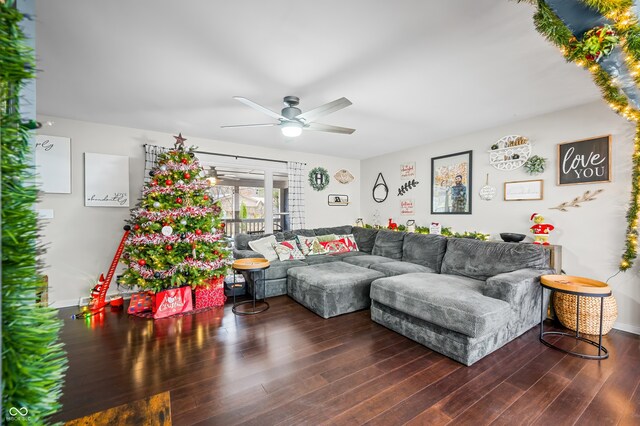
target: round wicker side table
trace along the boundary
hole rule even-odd
[[[563,275],[543,275],[540,279],[542,287],[556,292],[574,296],[576,300],[576,321],[575,334],[557,331],[544,331],[544,321],[545,317],[544,306],[544,292],[541,290],[541,312],[540,333],[539,338],[541,342],[547,346],[581,358],[600,360],[608,358],[609,355],[607,349],[602,345],[604,306],[604,299],[611,296],[611,288],[605,283],[587,278]],[[591,340],[580,335],[580,316],[581,298],[593,298],[597,301],[598,297],[600,306],[599,313],[598,341]],[[579,341],[587,343],[598,348],[598,354],[594,355],[566,350],[549,342],[544,337],[548,335],[554,335],[562,337],[567,336]]]

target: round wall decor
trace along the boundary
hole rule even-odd
[[[509,171],[522,167],[531,155],[531,146],[527,138],[519,135],[510,135],[502,138],[494,144],[489,152],[489,160],[491,165],[498,170]]]
[[[309,183],[312,188],[317,191],[321,191],[325,189],[329,185],[330,179],[328,172],[325,168],[321,167],[317,167],[312,169],[309,173],[308,177]]]
[[[372,195],[375,202],[380,203],[384,202],[387,199],[389,190],[385,180],[381,172],[379,174],[376,180],[372,191]]]

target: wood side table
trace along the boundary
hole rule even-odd
[[[234,271],[234,283],[235,281],[235,271],[244,271],[250,273],[256,273],[261,272],[264,292],[264,297],[261,302],[262,306],[256,307],[257,281],[259,280],[254,279],[253,296],[252,300],[249,300],[236,303],[235,300],[235,291],[234,294],[234,302],[232,312],[237,315],[254,315],[265,311],[269,309],[269,305],[266,301],[266,287],[265,270],[270,267],[270,263],[267,259],[261,258],[246,258],[233,261],[232,267]],[[252,310],[242,311],[237,309],[240,305],[252,304]]]
[[[543,275],[540,279],[542,287],[551,290],[576,296],[577,310],[577,323],[575,335],[572,333],[553,331],[544,332],[544,320],[546,316],[544,310],[544,291],[541,291],[541,306],[540,341],[547,346],[581,358],[599,360],[608,358],[609,355],[607,349],[602,344],[602,327],[604,306],[603,302],[605,297],[611,296],[611,288],[605,283],[587,278],[563,275]],[[597,342],[581,336],[579,331],[580,299],[581,295],[583,297],[600,297],[600,321],[599,338]],[[547,335],[552,335],[567,336],[594,346],[598,348],[598,355],[592,355],[566,350],[552,344],[543,338]]]

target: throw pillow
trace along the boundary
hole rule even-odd
[[[290,241],[285,241],[274,244],[274,249],[277,254],[280,261],[293,260],[300,259],[304,261],[305,257],[298,247],[295,240],[288,240]]]
[[[323,242],[334,241],[338,239],[336,235],[334,234],[326,234],[328,235],[323,235],[317,236],[319,242]]]
[[[359,251],[359,249],[354,236],[353,234],[348,234],[344,235],[337,235],[336,239],[343,240],[344,240],[345,244],[349,250],[350,251]]]
[[[296,238],[298,242],[298,245],[304,256],[308,256],[317,255],[326,253],[326,251],[319,242],[317,237],[309,237],[298,235]]]
[[[336,254],[349,252],[349,248],[346,245],[344,239],[339,239],[341,240],[337,240],[325,242],[319,242],[325,249],[329,254]]]
[[[267,260],[272,261],[277,260],[278,256],[273,246],[277,242],[275,236],[271,235],[263,238],[251,241],[248,244],[251,249],[263,255]]]

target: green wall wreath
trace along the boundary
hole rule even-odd
[[[329,185],[330,179],[328,172],[325,168],[321,167],[315,167],[309,172],[308,179],[310,186],[316,191],[321,191],[325,189]],[[321,175],[321,182],[317,179]]]

